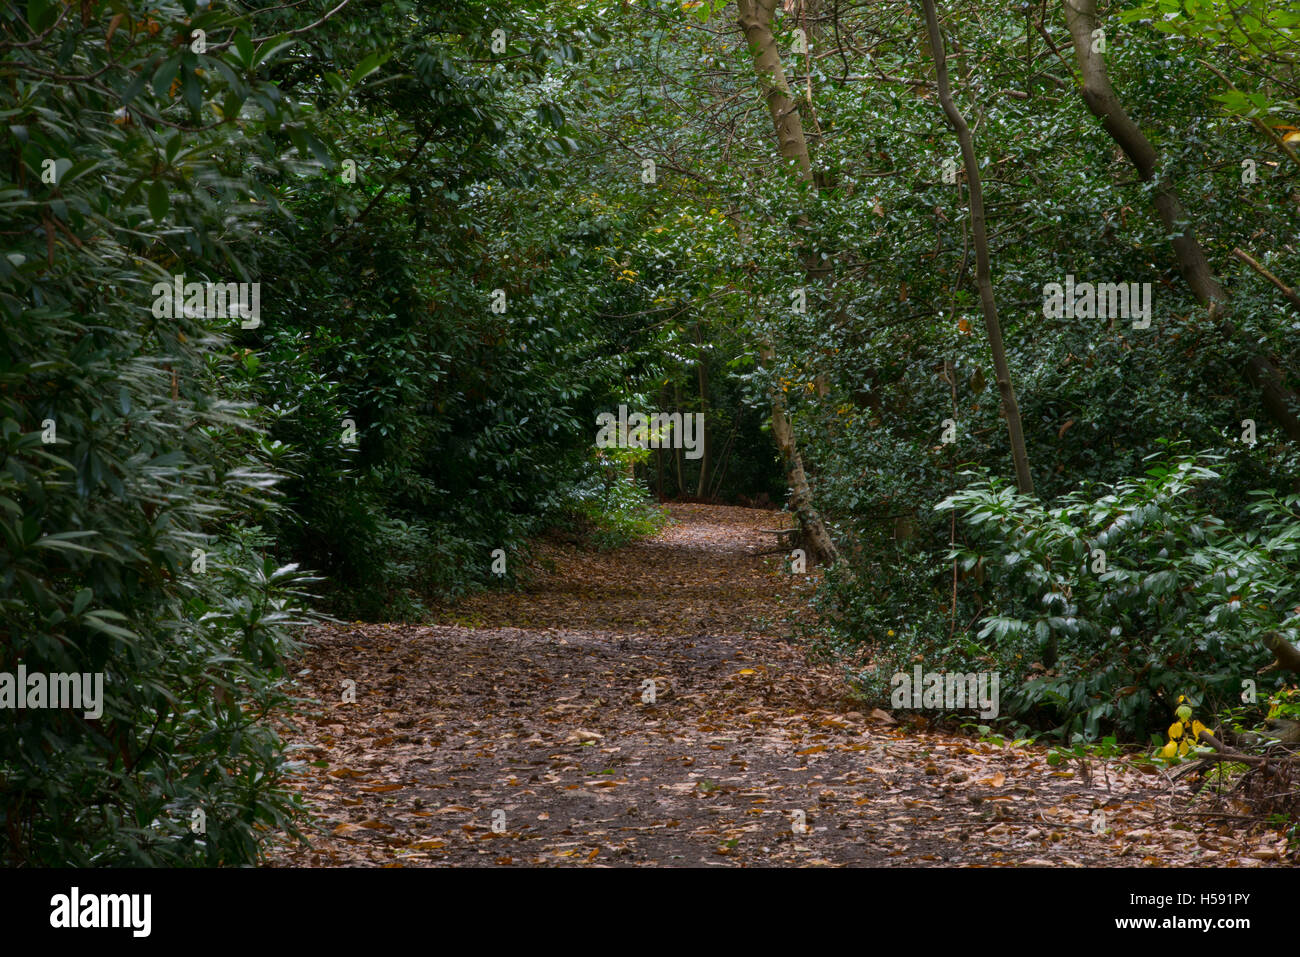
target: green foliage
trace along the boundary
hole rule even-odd
[[[963,491],[970,468],[1009,475],[1010,455],[971,274],[973,265],[963,176],[945,183],[942,164],[958,153],[931,91],[911,85],[932,70],[917,48],[918,17],[887,18],[849,15],[816,44],[800,106],[805,128],[817,117],[812,159],[826,187],[811,195],[785,183],[770,184],[745,209],[760,237],[808,212],[802,247],[821,251],[831,276],[811,288],[806,319],[780,311],[796,265],[788,250],[747,278],[773,312],[781,377],[802,386],[819,373],[830,388],[787,392],[818,501],[844,556],[844,567],[829,570],[815,600],[821,618],[807,637],[840,657],[863,692],[885,701],[888,675],[915,656],[953,670],[999,663],[1008,689],[1055,643],[1059,661],[1014,700],[1020,718],[1034,726],[1098,735],[1102,726],[1142,739],[1165,726],[1168,710],[1152,696],[1211,689],[1221,700],[1238,691],[1244,665],[1259,657],[1257,608],[1221,609],[1201,635],[1159,627],[1124,604],[1149,600],[1161,614],[1211,615],[1215,607],[1205,595],[1136,595],[1152,568],[1109,595],[1073,592],[1090,618],[1011,603],[1011,592],[989,593],[990,568],[953,569],[950,550],[978,547],[1003,559],[1024,548],[999,538],[1002,526],[960,524],[933,505]],[[1063,507],[1093,486],[1123,484],[1171,440],[1223,451],[1219,480],[1197,484],[1195,512],[1169,511],[1169,527],[1211,515],[1233,531],[1232,549],[1246,549],[1268,516],[1251,507],[1250,491],[1291,489],[1299,462],[1295,447],[1269,422],[1243,372],[1247,348],[1265,348],[1295,388],[1297,318],[1272,287],[1230,255],[1237,246],[1284,274],[1280,249],[1294,238],[1295,169],[1275,144],[1220,106],[1224,80],[1270,97],[1271,125],[1285,121],[1295,73],[1280,12],[1246,40],[1232,33],[1242,58],[1194,37],[1200,17],[1218,17],[1231,34],[1226,5],[1187,3],[1180,19],[1160,0],[1161,17],[1107,18],[1107,68],[1122,101],[1161,152],[1161,173],[1183,199],[1216,273],[1232,293],[1231,314],[1243,335],[1225,343],[1218,320],[1199,307],[1176,270],[1166,231],[1152,211],[1152,196],[1081,101],[1060,9],[1038,12],[985,4],[977,17],[948,13],[956,82],[974,123],[989,218],[994,286],[1037,490],[1046,509]],[[1137,331],[1122,321],[1047,318],[1042,310],[1042,287],[1069,274],[1080,280],[1151,281],[1154,290],[1152,327]],[[1069,530],[1034,519],[1034,545],[1059,568]],[[794,20],[778,18],[778,46],[787,51]],[[1131,648],[1109,634],[1115,626],[1142,634]],[[1258,422],[1258,444],[1241,441],[1244,419]],[[1258,164],[1258,181],[1243,183],[1243,157]],[[953,419],[957,441],[941,443],[942,421]],[[1042,598],[1026,578],[1019,601]],[[1290,566],[1250,567],[1267,579]],[[1160,568],[1185,585],[1191,570]],[[1185,541],[1179,554],[1210,558]],[[897,76],[894,82],[865,82],[863,76]],[[1171,42],[1169,23],[1186,38]],[[733,165],[750,158],[733,148]]]
[[[1283,688],[1269,698],[1267,716],[1270,719],[1300,720],[1300,688]]]
[[[1253,61],[1266,67],[1252,78],[1252,85],[1263,78],[1261,92],[1244,92],[1234,88],[1216,95],[1228,111],[1240,116],[1267,116],[1273,114],[1294,119],[1300,110],[1294,95],[1289,100],[1269,87],[1286,87],[1300,65],[1296,52],[1300,39],[1300,12],[1290,6],[1264,0],[1147,0],[1121,13],[1121,22],[1145,24],[1151,29],[1170,36],[1179,37],[1204,50],[1231,49],[1237,52],[1239,61]]]
[[[103,676],[103,714],[91,719],[75,708],[6,711],[0,732],[0,860],[9,865],[247,864],[256,860],[262,831],[292,827],[294,804],[282,787],[285,764],[277,735],[264,718],[286,702],[280,662],[306,620],[308,576],[269,557],[257,524],[273,518],[272,473],[247,409],[221,382],[237,363],[230,344],[242,334],[232,319],[155,315],[153,284],[184,272],[188,279],[249,280],[248,245],[275,204],[275,196],[231,173],[255,155],[267,168],[280,162],[263,148],[274,130],[292,130],[293,115],[263,75],[283,50],[277,39],[253,43],[254,28],[236,15],[187,3],[115,3],[111,9],[34,3],[4,7],[3,119],[7,127],[0,210],[8,250],[0,260],[0,533],[0,670]],[[205,29],[234,39],[201,55],[172,42],[179,28]],[[203,834],[191,827],[196,810],[206,817]]]
[[[650,537],[662,529],[668,522],[668,513],[666,509],[650,500],[642,487],[630,478],[621,467],[606,465],[587,483],[575,490],[575,510],[590,529],[590,540],[598,548],[616,548],[642,538]]]
[[[1061,24],[997,3],[946,24],[974,110],[992,232],[994,279],[1041,502],[966,473],[1005,474],[1009,458],[973,287],[964,188],[940,175],[956,148],[924,83],[916,14],[846,8],[791,67],[818,186],[803,183],[777,161],[748,50],[725,3],[321,3],[245,7],[124,2],[6,4],[0,12],[0,113],[8,135],[0,178],[0,535],[0,670],[105,672],[109,702],[98,721],[59,711],[26,711],[0,729],[0,826],[6,863],[250,863],[262,834],[290,821],[274,714],[286,704],[280,665],[313,602],[347,617],[419,618],[426,600],[492,584],[491,551],[519,552],[536,531],[578,515],[607,546],[654,532],[665,518],[643,492],[706,497],[782,491],[781,469],[764,426],[773,393],[787,403],[817,497],[845,557],[819,588],[821,646],[843,656],[866,694],[915,657],[958,670],[1001,668],[1017,721],[1090,740],[1107,730],[1141,739],[1165,727],[1177,694],[1213,709],[1234,698],[1265,630],[1296,636],[1296,500],[1289,490],[1300,456],[1267,423],[1240,373],[1248,347],[1297,369],[1296,321],[1274,287],[1230,255],[1238,247],[1274,268],[1293,244],[1295,165],[1246,118],[1283,130],[1295,117],[1295,14],[1255,2],[1146,0],[1112,21],[1107,61],[1113,81],[1162,154],[1162,175],[1180,194],[1232,299],[1233,341],[1183,287],[1150,198],[1076,95],[1077,79],[1040,33],[1068,47]],[[640,408],[706,413],[706,456],[592,460],[596,415],[631,400]],[[1041,316],[1041,287],[1067,275],[1152,283],[1158,293],[1151,330]],[[186,279],[261,283],[261,324],[153,313],[153,285]],[[1171,439],[1225,451],[1215,465],[1183,458],[1130,478]],[[774,24],[780,49],[790,50],[797,24],[784,14]],[[1242,157],[1259,157],[1259,182],[1242,182]],[[1240,440],[1242,420],[1260,419],[1254,447]],[[206,811],[207,836],[187,830],[193,809]],[[1107,550],[1107,570],[1090,572],[1092,548]],[[943,419],[957,423],[958,442],[938,440]]]
[[[1033,724],[1046,723],[1066,738],[1076,732],[1092,741],[1106,727],[1141,740],[1162,729],[1182,694],[1213,711],[1240,695],[1243,680],[1268,659],[1257,638],[1272,629],[1294,641],[1300,621],[1300,496],[1257,492],[1250,507],[1252,527],[1234,530],[1208,510],[1201,488],[1220,477],[1210,466],[1217,457],[1205,455],[1152,464],[1143,477],[1125,480],[1105,489],[1074,491],[1051,505],[1021,496],[996,480],[974,482],[938,506],[957,511],[972,540],[954,550],[963,570],[983,576],[984,611],[978,635],[1006,675],[1020,685],[1007,701],[1007,712]]]

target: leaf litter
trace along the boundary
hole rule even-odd
[[[1188,811],[1192,791],[1161,773],[1120,761],[1053,767],[1044,746],[1004,746],[938,730],[855,700],[835,667],[808,661],[784,625],[810,582],[785,570],[764,529],[790,517],[764,510],[682,503],[669,506],[674,521],[656,538],[604,553],[554,541],[541,542],[525,587],[477,594],[439,611],[434,625],[348,623],[311,629],[297,669],[298,693],[318,704],[298,715],[289,739],[297,766],[294,784],[320,822],[308,846],[278,842],[267,862],[282,866],[1207,866],[1228,867],[1287,866],[1288,850],[1281,832],[1231,814],[1205,818]],[[341,701],[347,679],[356,682],[356,703]]]

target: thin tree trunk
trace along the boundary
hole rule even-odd
[[[811,163],[798,106],[792,99],[771,25],[777,0],[738,0],[738,24],[753,53],[755,73],[772,119],[780,156],[793,167],[799,179],[813,185]],[[772,407],[772,433],[782,457],[791,494],[789,504],[798,519],[804,540],[817,561],[832,563],[838,559],[839,553],[812,501],[812,495],[782,393],[775,385],[768,389]],[[808,276],[815,278],[825,273],[814,254],[804,260]],[[775,354],[769,341],[760,344],[760,363],[767,366]]]
[[[946,53],[938,21],[934,0],[922,0],[931,54],[935,64],[939,98],[946,117],[956,133],[961,149],[968,184],[973,245],[976,253],[976,278],[1003,411],[1006,419],[1018,490],[1022,493],[1033,494],[1033,487],[1018,405],[1010,376],[992,285],[981,183],[972,137],[967,122],[954,103],[951,93],[946,63]]]
[[[1266,279],[1280,291],[1295,308],[1300,309],[1300,293],[1288,286],[1280,279],[1247,253],[1238,247],[1233,249],[1233,254],[1257,273]]]
[[[656,497],[658,501],[663,502],[664,465],[663,460],[663,445],[662,441],[657,444],[655,452],[657,474],[656,491]],[[660,409],[669,408],[667,401],[667,390],[665,385],[660,387]]]
[[[776,0],[738,0],[738,23],[753,53],[755,70],[775,128],[780,155],[796,167],[800,178],[809,183],[813,181],[810,159],[800,113],[791,95],[771,26]]]
[[[673,441],[676,479],[676,494],[679,499],[684,498],[686,494],[683,475],[683,454],[680,442]],[[674,409],[681,410],[681,403],[679,387],[675,382],[673,388],[675,402]],[[688,414],[683,410],[682,415]]]
[[[1165,229],[1173,235],[1173,248],[1182,274],[1198,300],[1210,309],[1211,316],[1220,320],[1219,333],[1231,341],[1240,338],[1237,328],[1222,315],[1229,295],[1215,277],[1197,237],[1186,224],[1188,216],[1176,192],[1159,172],[1160,157],[1155,148],[1125,111],[1110,83],[1103,56],[1093,49],[1093,33],[1097,28],[1096,0],[1063,0],[1064,11],[1083,80],[1081,95],[1089,110],[1102,121],[1103,127],[1130,160],[1144,182],[1156,181],[1153,202]],[[1299,397],[1287,386],[1281,370],[1264,354],[1251,351],[1244,370],[1245,377],[1260,392],[1266,410],[1292,440],[1300,439]]]
[[[813,503],[812,494],[797,446],[794,432],[787,414],[783,394],[774,383],[769,389],[772,410],[771,421],[772,433],[782,457],[790,490],[789,505],[799,522],[804,542],[808,545],[815,559],[828,564],[836,561],[840,555]],[[770,344],[764,342],[760,348],[760,364],[766,366],[774,356]]]
[[[705,417],[707,427],[708,405],[708,379],[705,352],[701,340],[700,322],[696,322],[696,338],[700,351],[697,363],[697,379],[700,395],[700,408]],[[702,429],[698,437],[701,453],[700,462],[700,471],[697,484],[697,497],[702,501],[707,500],[707,493],[710,461],[708,435],[708,427]]]
[[[664,475],[663,460],[663,450],[660,448],[656,450],[656,468],[657,472],[656,491],[656,497],[658,501],[663,501],[663,479]]]

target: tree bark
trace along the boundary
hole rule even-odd
[[[773,14],[778,0],[738,0],[738,23],[753,53],[755,71],[772,119],[777,137],[780,155],[796,167],[800,178],[809,183],[813,182],[810,158],[798,108],[791,95],[771,26]]]
[[[787,414],[783,394],[775,384],[768,388],[772,409],[771,421],[772,433],[782,457],[790,492],[789,505],[799,522],[803,540],[810,548],[816,561],[830,564],[839,559],[839,553],[814,505],[811,490],[798,449],[793,429]],[[760,349],[760,364],[767,365],[774,356],[770,344],[764,342]]]
[[[753,53],[755,72],[773,122],[780,156],[792,166],[798,178],[809,184],[813,183],[811,163],[798,106],[791,96],[771,26],[776,0],[738,0],[738,23]],[[803,538],[818,561],[829,564],[837,560],[840,555],[813,503],[811,490],[781,390],[774,385],[768,390],[772,408],[771,422],[773,435],[783,459],[790,492],[789,505],[799,521]],[[810,278],[816,278],[824,272],[811,254],[803,262]],[[769,341],[760,346],[760,364],[767,365],[775,354]]]
[[[973,244],[976,252],[977,283],[1004,416],[1006,420],[1018,490],[1024,494],[1033,494],[1033,486],[1018,405],[1010,376],[992,285],[981,181],[969,126],[953,101],[947,72],[946,53],[939,25],[934,0],[922,0],[931,54],[935,64],[938,93],[943,110],[959,141],[968,184]]]
[[[1173,247],[1181,273],[1199,301],[1219,320],[1219,331],[1229,341],[1241,338],[1235,326],[1224,317],[1228,294],[1213,273],[1203,249],[1187,222],[1188,216],[1177,194],[1159,172],[1160,155],[1122,106],[1110,82],[1103,57],[1093,49],[1092,35],[1097,26],[1096,0],[1062,0],[1083,82],[1081,95],[1089,110],[1102,121],[1103,127],[1130,160],[1143,181],[1156,183],[1153,202],[1163,225],[1174,236]],[[1268,356],[1252,351],[1245,364],[1244,376],[1260,393],[1266,410],[1292,440],[1300,440],[1300,398],[1287,386],[1282,372]]]
[[[1264,633],[1262,641],[1266,648],[1275,655],[1275,663],[1268,668],[1276,668],[1300,675],[1300,650],[1283,639],[1281,635],[1274,631]]]
[[[1257,273],[1266,279],[1280,291],[1295,308],[1300,309],[1300,293],[1288,286],[1279,278],[1267,269],[1255,259],[1239,247],[1233,249],[1233,254]]]
[[[700,325],[697,321],[695,330],[699,353],[697,364],[697,379],[700,396],[700,407],[707,419],[708,411],[708,384],[706,355],[701,337]],[[698,479],[696,497],[702,501],[707,500],[707,495],[710,460],[708,435],[709,429],[702,430],[698,438],[701,454],[699,465],[700,470]]]
[[[1220,318],[1220,333],[1229,340],[1239,338],[1236,328],[1220,315],[1229,295],[1215,277],[1198,239],[1188,226],[1181,226],[1189,219],[1178,196],[1159,171],[1159,154],[1137,125],[1126,113],[1110,82],[1102,55],[1093,49],[1092,34],[1097,28],[1096,0],[1062,0],[1083,82],[1081,94],[1090,111],[1101,120],[1104,128],[1131,161],[1143,181],[1157,181],[1153,202],[1164,226],[1174,235],[1173,247],[1182,274],[1199,301],[1210,309],[1211,316]],[[1261,392],[1265,407],[1293,441],[1300,438],[1300,420],[1293,409],[1297,397],[1286,385],[1280,369],[1267,357],[1253,352],[1247,361],[1244,375]],[[1272,631],[1263,637],[1263,643],[1276,657],[1276,666],[1300,674],[1300,652]]]
[[[683,453],[680,442],[673,442],[677,496],[684,499],[687,494],[687,490],[684,483],[683,472]],[[674,409],[682,409],[679,387],[675,382],[673,387],[674,395]]]

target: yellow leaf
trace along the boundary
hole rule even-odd
[[[1175,741],[1182,737],[1184,729],[1181,722],[1176,722],[1168,728],[1168,735],[1171,741]]]

